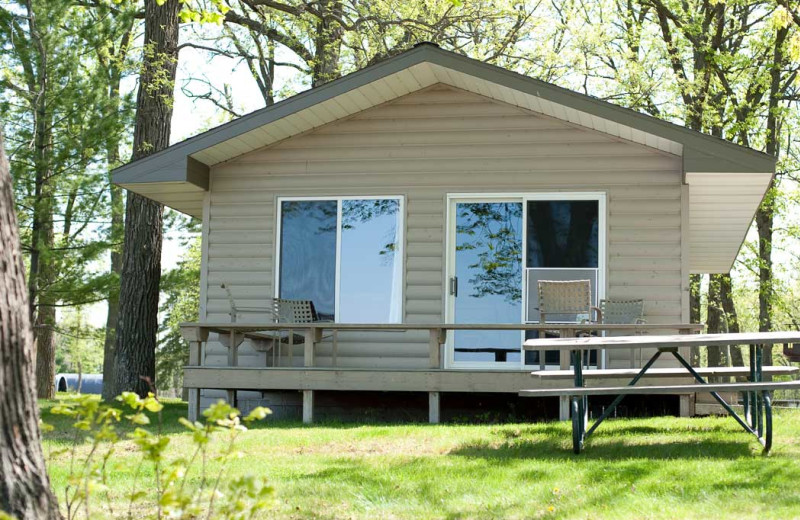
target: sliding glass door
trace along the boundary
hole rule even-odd
[[[604,280],[604,232],[605,220],[604,195],[593,193],[554,193],[511,196],[452,196],[449,202],[448,282],[447,287],[448,321],[465,324],[486,323],[535,323],[539,322],[537,290],[539,280],[565,280],[590,279],[592,286],[592,296],[596,303],[603,294]],[[546,360],[540,360],[537,353],[524,353],[521,347],[525,337],[536,335],[513,331],[463,330],[452,333],[448,345],[448,364],[455,367],[519,367],[534,364],[558,365],[558,353],[548,354]],[[562,322],[578,322],[586,316],[564,316]]]
[[[507,201],[475,202],[469,201],[453,201],[454,232],[454,270],[449,282],[449,291],[453,304],[453,318],[455,323],[520,323],[522,307],[522,289],[523,206],[521,202]],[[520,363],[520,333],[516,331],[454,330],[452,359],[456,363]]]

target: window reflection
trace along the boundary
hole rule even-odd
[[[521,318],[522,242],[522,204],[518,202],[476,202],[456,204],[456,275],[458,279],[458,295],[455,300],[455,320],[459,323],[519,323]],[[454,332],[455,343],[454,360],[461,362],[520,362],[520,333],[516,331],[476,331],[465,330]]]
[[[402,278],[401,264],[396,254],[398,247],[399,201],[395,199],[374,200],[342,200],[342,222],[340,272],[339,321],[355,323],[388,323],[400,321],[400,286]]]
[[[333,321],[335,313],[336,239],[337,215],[337,201],[316,201],[283,201],[281,207],[280,297],[288,299],[312,300],[320,319]]]
[[[579,200],[577,201],[529,201],[527,216],[527,267],[568,268],[598,268],[598,200]]]
[[[400,253],[400,199],[345,199],[331,200],[281,201],[280,298],[312,300],[321,320],[357,323],[396,323],[401,321],[402,259]],[[337,283],[339,288],[339,308],[335,308]],[[337,271],[337,249],[339,253],[339,267]],[[342,241],[337,244],[337,233]]]

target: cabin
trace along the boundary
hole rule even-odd
[[[645,323],[674,330],[689,323],[689,274],[728,272],[775,171],[775,159],[766,154],[438,48],[432,44],[421,44],[401,54],[232,121],[116,169],[114,183],[202,221],[202,264],[199,324],[186,324],[191,353],[184,380],[190,396],[190,417],[223,396],[245,409],[262,403],[276,410],[303,410],[305,420],[312,420],[315,392],[427,392],[431,421],[439,420],[439,396],[447,392],[513,394],[532,385],[531,366],[568,368],[570,359],[522,350],[524,338],[540,333],[536,288],[539,280],[590,280],[594,304],[606,299],[642,300]],[[609,368],[636,367],[643,353],[617,351],[592,354],[590,365]],[[276,318],[276,302],[312,302],[314,314],[307,320]],[[292,330],[277,330],[276,321],[293,321]]]

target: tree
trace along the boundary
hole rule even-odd
[[[55,362],[56,308],[81,305],[103,299],[109,281],[105,273],[97,272],[95,262],[108,246],[108,241],[96,237],[97,218],[106,212],[106,178],[103,173],[105,158],[101,152],[105,140],[122,133],[116,117],[109,117],[103,79],[92,71],[91,62],[83,57],[84,38],[98,27],[85,10],[66,0],[21,1],[0,8],[0,33],[8,44],[0,47],[0,61],[4,73],[0,78],[2,111],[9,118],[6,122],[12,171],[16,181],[16,196],[23,249],[29,257],[28,296],[37,351],[37,384],[39,397],[51,397]]]
[[[161,257],[163,217],[163,205],[134,193],[129,193],[126,201],[125,230],[120,288],[120,302],[113,376],[107,395],[115,395],[125,391],[134,391],[145,397],[149,389],[144,377],[155,381],[155,354],[157,346],[159,289],[161,274]],[[180,1],[168,0],[159,5],[159,0],[145,0],[144,49],[137,101],[132,160],[136,160],[163,149],[169,145],[172,104],[178,57],[179,18]]]
[[[3,296],[0,300],[0,447],[0,509],[20,519],[61,519],[56,499],[52,492],[45,465],[38,422],[39,415],[36,398],[33,341],[17,222],[14,206],[14,196],[9,167],[5,154],[3,139],[0,133],[0,292]]]

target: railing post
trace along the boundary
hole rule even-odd
[[[304,367],[313,367],[315,360],[315,343],[318,341],[319,331],[315,328],[310,327],[304,330]]]
[[[446,329],[435,327],[430,329],[429,330],[429,352],[430,368],[438,369],[442,368],[441,345],[446,342]]]

